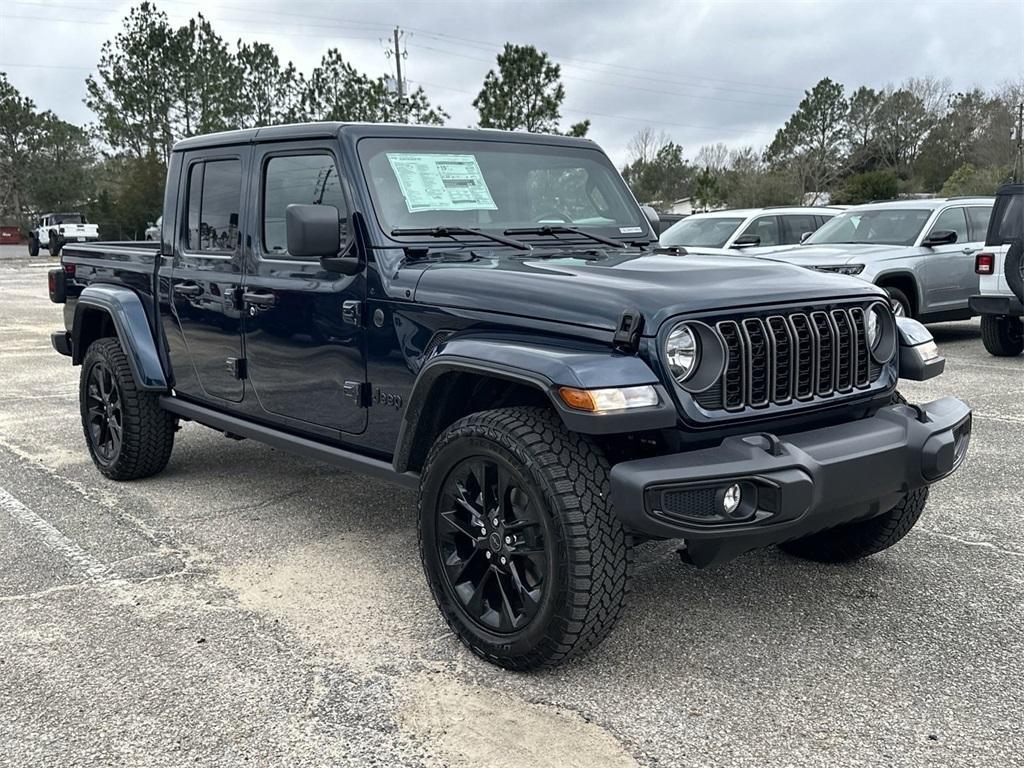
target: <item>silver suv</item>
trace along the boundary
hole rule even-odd
[[[887,289],[897,315],[913,317],[923,322],[965,319],[973,315],[968,299],[978,293],[979,280],[974,268],[975,255],[983,246],[994,198],[982,197],[893,201],[853,207],[833,218],[795,247],[756,254],[760,258],[782,261],[819,270],[855,276]]]

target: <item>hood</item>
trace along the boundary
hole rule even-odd
[[[904,254],[907,250],[906,246],[883,244],[837,244],[833,245],[799,245],[755,254],[757,258],[780,261],[805,267],[828,265],[839,265],[867,260],[878,260]]]
[[[422,303],[535,318],[614,331],[624,309],[636,309],[644,315],[646,335],[653,335],[664,320],[680,314],[806,301],[819,302],[849,297],[881,295],[881,290],[856,278],[818,272],[763,259],[730,256],[657,254],[632,250],[627,253],[589,261],[568,254],[563,258],[532,258],[528,256],[479,256],[471,262],[438,262],[425,269],[416,286],[415,300]]]

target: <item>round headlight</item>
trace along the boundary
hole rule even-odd
[[[876,348],[881,337],[882,319],[881,311],[878,304],[870,308],[867,314],[866,323],[866,333],[869,346],[872,350]]]
[[[671,374],[679,384],[686,380],[696,370],[699,354],[699,347],[697,337],[686,324],[678,324],[669,334],[666,341],[665,352]]]

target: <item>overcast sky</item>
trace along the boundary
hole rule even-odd
[[[277,0],[156,0],[175,25],[202,10],[225,40],[260,40],[273,44],[281,57],[308,73],[328,47],[337,46],[354,65],[372,75],[393,71],[394,61],[384,56],[395,24],[405,30],[405,76],[450,113],[452,126],[474,125],[476,116],[471,103],[503,42],[537,45],[561,64],[567,96],[563,109],[563,124],[591,117],[591,134],[621,166],[630,136],[645,125],[668,133],[691,157],[704,142],[762,146],[796,107],[804,90],[826,75],[852,88],[862,84],[879,87],[915,76],[947,77],[955,91],[979,85],[988,89],[1024,76],[1024,0],[928,1],[704,2],[613,0],[545,0],[541,2],[490,0],[349,0],[345,1]],[[89,0],[0,0],[0,70],[25,94],[68,121],[85,125],[93,116],[83,104],[84,79],[98,59],[102,43],[115,35],[133,2]]]

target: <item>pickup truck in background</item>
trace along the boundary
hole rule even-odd
[[[604,153],[590,140],[520,133],[387,125],[322,123],[238,131],[186,139],[175,146],[169,166],[160,240],[153,243],[69,245],[49,279],[51,300],[63,304],[65,327],[53,334],[53,346],[80,367],[80,412],[86,445],[99,472],[118,481],[155,475],[170,461],[178,420],[187,420],[418,490],[419,555],[436,604],[456,636],[480,657],[514,670],[557,664],[600,643],[623,612],[637,540],[680,539],[684,561],[700,566],[723,562],[754,548],[779,545],[795,556],[826,562],[854,561],[890,547],[907,534],[924,510],[929,486],[958,469],[970,444],[971,410],[953,397],[911,406],[896,393],[897,380],[933,378],[945,365],[923,325],[894,316],[884,291],[859,280],[741,256],[700,256],[659,248],[652,224]]]
[[[38,255],[44,242],[51,257],[57,257],[65,244],[91,242],[97,241],[99,237],[97,225],[88,223],[82,213],[47,213],[40,217],[36,226],[29,234],[28,245],[29,254],[33,257]]]
[[[1006,184],[998,190],[983,249],[975,258],[975,271],[980,277],[980,291],[969,300],[972,310],[981,315],[982,336],[985,349],[994,356],[1016,356],[1024,352],[1024,275],[1022,271],[1022,248],[1024,244],[1024,183]]]
[[[973,315],[969,302],[978,289],[978,279],[974,269],[974,256],[982,247],[993,205],[993,198],[954,198],[882,202],[852,207],[836,216],[794,248],[774,250],[757,256],[825,271],[854,276],[886,289],[897,316],[912,317],[924,323],[968,319]]]

